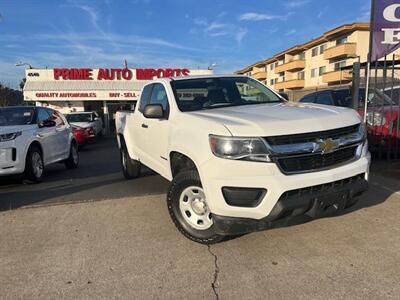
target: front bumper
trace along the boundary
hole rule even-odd
[[[23,173],[25,166],[25,154],[20,150],[24,148],[16,141],[14,140],[12,141],[0,142],[0,176],[5,176]]]
[[[321,185],[290,191],[283,194],[275,205],[270,214],[266,217],[259,220],[213,215],[214,226],[217,233],[223,235],[235,235],[258,231],[277,226],[289,225],[295,223],[326,216],[336,213],[352,206],[357,202],[357,197],[368,189],[368,183],[365,177],[365,173],[352,177]]]
[[[265,163],[242,161],[235,161],[213,157],[199,166],[199,170],[202,183],[208,205],[213,215],[227,217],[260,220],[264,219],[273,213],[273,211],[278,202],[285,193],[289,191],[330,183],[362,174],[364,174],[365,181],[368,181],[370,161],[371,157],[368,151],[365,155],[355,161],[327,170],[316,172],[292,175],[286,175],[281,172],[276,164],[272,163]],[[262,189],[266,191],[262,196],[262,199],[253,207],[244,207],[229,205],[224,197],[223,192],[223,187],[229,187],[253,189]]]

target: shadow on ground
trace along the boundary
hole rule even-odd
[[[6,210],[18,208],[23,206],[56,204],[63,203],[93,201],[109,199],[116,199],[133,196],[139,196],[165,193],[168,185],[167,181],[147,168],[144,167],[140,178],[128,181],[124,179],[121,171],[117,146],[114,138],[105,138],[97,143],[86,148],[80,152],[80,165],[78,169],[68,170],[61,164],[55,164],[47,167],[44,182],[40,184],[24,184],[19,178],[9,179],[3,179],[0,182],[0,210]]]

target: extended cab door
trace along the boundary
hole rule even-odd
[[[142,91],[138,106],[133,114],[127,114],[125,119],[124,136],[127,147],[131,158],[139,159],[141,161],[147,161],[146,157],[144,157],[148,154],[144,152],[144,145],[145,141],[148,137],[145,135],[143,135],[142,125],[144,122],[143,111],[145,106],[149,103],[153,84],[149,84],[144,87]]]
[[[138,112],[139,129],[138,131],[140,136],[138,140],[141,144],[137,146],[141,148],[141,158],[144,164],[162,175],[168,176],[169,164],[168,152],[169,134],[169,121],[168,121],[170,105],[165,87],[160,83],[156,83],[152,85],[151,95],[148,102],[149,103],[141,103]],[[148,104],[161,104],[163,108],[165,117],[162,119],[152,119],[146,118],[143,114],[144,107]]]

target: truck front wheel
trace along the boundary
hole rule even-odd
[[[125,144],[122,144],[120,151],[120,155],[121,163],[123,174],[126,179],[133,179],[139,177],[141,168],[141,164],[139,161],[131,159],[127,150]]]
[[[208,206],[202,185],[198,173],[195,171],[185,171],[176,175],[172,182],[167,195],[167,204],[170,215],[174,223],[180,232],[186,237],[196,242],[204,244],[213,244],[222,241],[224,237],[215,233],[212,215]]]

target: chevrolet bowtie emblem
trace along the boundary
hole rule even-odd
[[[326,154],[331,153],[337,149],[339,148],[339,142],[330,138],[328,139],[320,139],[315,142],[316,146],[313,152],[321,152],[321,154]]]

